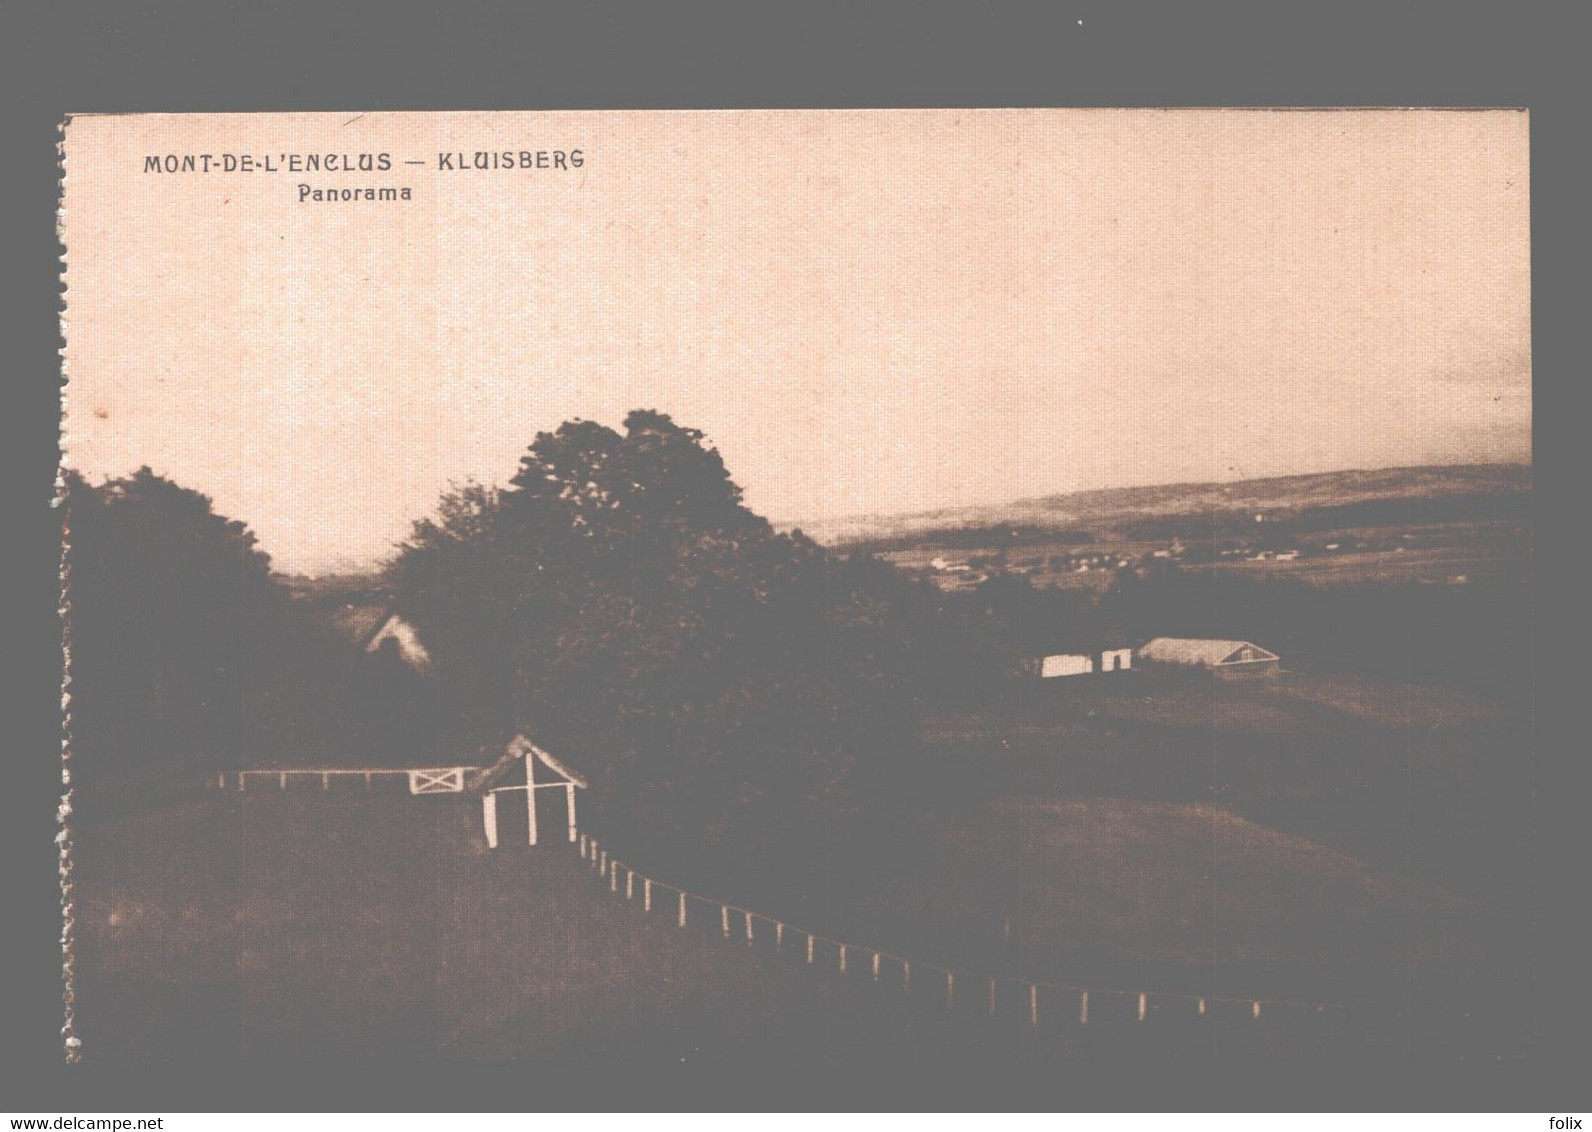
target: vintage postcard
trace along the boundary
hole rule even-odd
[[[62,840],[66,1057],[105,1065],[596,1061],[659,1068],[705,1062],[790,1074],[952,1066],[1058,1083],[1110,1072],[1300,1074],[1325,1086],[1371,1072],[1534,1056],[1528,924],[1533,570],[1528,118],[1523,110],[1097,110],[78,115],[62,127],[66,405],[60,486],[68,647]]]

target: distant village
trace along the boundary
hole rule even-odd
[[[1219,566],[1241,569],[1320,564],[1333,560],[1345,565],[1447,544],[1446,534],[1383,529],[1333,533],[1310,541],[1291,536],[1259,537],[1224,546],[1207,541],[1190,541],[1174,538],[1160,543],[1078,547],[1066,550],[1039,545],[1032,535],[1023,539],[1028,545],[955,551],[941,550],[925,562],[921,553],[886,552],[882,555],[910,574],[926,578],[947,593],[973,589],[997,575],[1022,576],[1035,583],[1066,587],[1106,585],[1116,573],[1172,566],[1195,569]],[[1444,571],[1427,581],[1460,586],[1469,582],[1468,574]],[[1266,522],[1264,514],[1253,517],[1258,529]],[[1013,532],[1014,545],[1023,536]]]

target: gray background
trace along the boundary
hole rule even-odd
[[[1588,512],[1575,392],[1587,378],[1579,333],[1587,320],[1585,35],[1569,4],[991,3],[597,3],[584,5],[211,3],[0,6],[4,301],[5,480],[13,501],[6,530],[8,676],[3,755],[7,880],[0,1111],[38,1113],[283,1109],[766,1108],[1024,1108],[1026,1098],[1003,1081],[725,1080],[696,1067],[645,1079],[542,1066],[447,1066],[423,1076],[386,1067],[314,1067],[292,1080],[197,1078],[172,1065],[124,1079],[59,1065],[58,923],[52,837],[58,738],[59,626],[55,611],[59,518],[48,507],[56,455],[58,254],[53,232],[56,126],[66,112],[554,108],[1125,105],[1514,105],[1531,109],[1538,570],[1539,744],[1519,764],[1539,784],[1540,1056],[1525,1062],[1478,1064],[1380,1096],[1262,1081],[1240,1093],[1166,1096],[1145,1080],[1095,1081],[1075,1102],[1087,1109],[1310,1108],[1507,1109],[1585,1113],[1590,1089],[1577,1081],[1588,1063],[1586,795],[1579,781],[1589,740],[1574,707],[1584,697],[1586,621],[1577,547]]]

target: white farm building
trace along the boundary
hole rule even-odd
[[[1131,670],[1133,656],[1131,648],[1112,648],[1093,653],[1074,653],[1052,654],[1041,657],[1038,662],[1038,674],[1042,679]]]
[[[1093,658],[1086,654],[1051,654],[1040,659],[1039,674],[1041,678],[1050,678],[1088,674],[1094,671]]]
[[[1219,679],[1235,681],[1276,678],[1281,663],[1278,655],[1250,642],[1236,640],[1162,637],[1150,640],[1138,650],[1138,660],[1142,665],[1203,671]]]
[[[1130,648],[1105,649],[1100,655],[1100,671],[1106,672],[1132,669],[1133,652]]]

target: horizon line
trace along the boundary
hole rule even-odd
[[[762,516],[775,530],[787,532],[802,530],[803,522],[819,525],[839,521],[873,519],[909,519],[985,509],[996,509],[1102,493],[1146,489],[1203,488],[1359,473],[1437,471],[1482,468],[1533,470],[1534,462],[1530,460],[1478,460],[1455,463],[1367,466],[1353,466],[1316,471],[1242,477],[1225,480],[1186,480],[1120,484],[1039,495],[1017,496],[1001,502],[963,504],[917,510],[846,512],[825,520],[796,520]],[[371,574],[379,571],[384,560],[379,558],[361,564],[333,565],[295,569],[278,568],[273,557],[272,572],[283,576],[315,579],[347,575]]]

